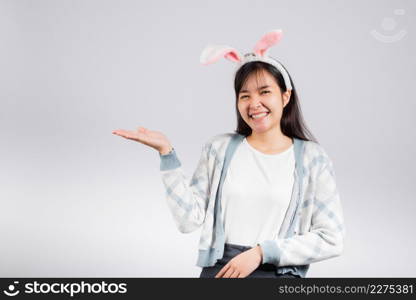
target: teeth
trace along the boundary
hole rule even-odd
[[[267,115],[269,113],[266,112],[264,113],[262,113],[250,116],[254,119],[256,119],[261,118]]]

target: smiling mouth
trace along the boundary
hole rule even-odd
[[[261,119],[269,115],[271,113],[269,112],[265,112],[261,113],[249,115],[250,118],[255,120],[257,119]]]

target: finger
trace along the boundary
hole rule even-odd
[[[231,268],[229,268],[226,273],[225,273],[223,277],[226,278],[231,278],[231,276],[235,271],[235,269]]]
[[[131,137],[132,139],[132,136],[128,134],[120,132],[116,132],[113,134],[115,134],[122,137],[130,139]]]
[[[235,269],[233,273],[231,274],[229,278],[238,278],[239,274],[240,274],[239,270]]]
[[[128,135],[128,131],[120,129],[118,130],[113,130],[112,133],[115,134],[122,136]]]
[[[124,135],[119,132],[113,132],[115,131],[111,132],[116,135],[124,137]]]
[[[227,267],[227,265],[226,265],[216,274],[215,278],[221,278],[225,272]]]
[[[215,278],[219,278],[223,276],[223,274],[227,271],[230,266],[229,264],[226,264],[217,274],[215,277]]]
[[[147,131],[147,129],[143,127],[138,127],[138,132],[146,133]]]
[[[136,139],[136,136],[133,135],[131,131],[124,130],[120,129],[121,130],[116,130],[112,132],[115,134],[121,136],[128,139]]]

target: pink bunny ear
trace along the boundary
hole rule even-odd
[[[257,54],[264,57],[264,56],[269,48],[279,42],[282,36],[282,30],[278,29],[269,32],[264,35],[256,44],[253,51]]]
[[[205,48],[201,54],[200,58],[200,62],[205,65],[213,63],[223,57],[234,62],[240,62],[242,61],[242,57],[239,52],[235,49],[229,46],[223,45],[210,45],[206,47]]]

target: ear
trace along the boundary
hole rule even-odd
[[[270,47],[271,47],[279,42],[282,36],[282,30],[278,29],[269,32],[264,35],[256,44],[253,51],[260,56],[264,57]]]
[[[283,102],[283,107],[284,107],[289,103],[291,94],[291,90],[288,90],[282,94]]]
[[[235,49],[229,46],[223,45],[207,45],[202,52],[200,57],[200,61],[203,65],[207,65],[215,62],[221,58],[223,57],[234,62],[238,62],[238,63],[242,61],[242,57],[240,53]]]

